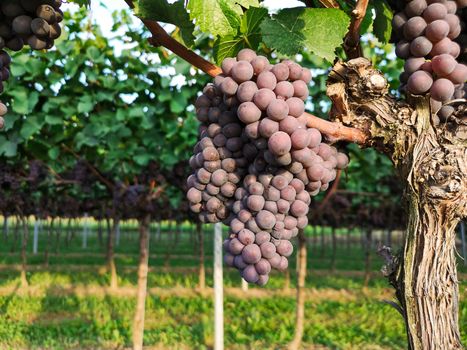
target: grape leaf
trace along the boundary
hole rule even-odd
[[[292,8],[282,10],[271,18],[266,18],[261,25],[261,31],[263,40],[270,48],[275,49],[280,53],[290,56],[297,54],[304,48],[321,57],[329,61],[333,61],[335,57],[335,49],[342,44],[350,22],[349,16],[343,11],[336,9]]]
[[[194,29],[194,25],[190,18],[190,17],[184,6],[184,0],[179,0],[170,4],[165,0],[140,0],[138,4],[137,14],[143,18],[172,24],[180,28],[181,35],[183,40],[186,44],[191,46],[194,42],[194,37],[193,33]]]
[[[239,30],[237,35],[231,35],[219,37],[214,44],[214,57],[217,63],[220,63],[225,57],[233,57],[242,49],[247,47],[256,51],[258,48],[261,41],[260,25],[263,20],[268,14],[267,9],[264,8],[250,7],[245,13],[242,18]]]
[[[220,36],[235,35],[241,22],[241,16],[243,13],[242,7],[247,8],[251,6],[256,7],[259,5],[257,0],[189,0],[187,7],[190,12],[191,19],[193,19],[203,32],[210,32],[211,34]]]
[[[373,25],[374,33],[378,40],[382,43],[386,43],[390,40],[392,28],[392,21],[393,13],[388,3],[384,0],[375,1],[375,8],[376,16]]]

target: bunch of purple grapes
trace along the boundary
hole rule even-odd
[[[412,0],[405,2],[393,19],[393,28],[397,43],[396,48],[396,53],[398,57],[405,59],[404,71],[400,77],[403,90],[416,95],[430,93],[433,109],[444,117],[448,117],[448,109],[452,114],[453,109],[440,107],[454,98],[464,98],[464,84],[467,79],[467,67],[465,63],[465,47],[460,40],[465,40],[465,25],[461,20],[462,12],[467,5],[465,0],[450,1],[446,0]],[[464,29],[464,36],[460,35]]]
[[[215,78],[214,84],[209,84],[195,103],[198,119],[201,123],[199,141],[189,162],[194,172],[188,179],[188,198],[191,209],[199,215],[201,221],[213,223],[221,221],[230,227],[229,238],[225,241],[226,263],[239,269],[244,279],[249,282],[264,285],[272,268],[283,270],[288,266],[287,258],[294,251],[290,239],[308,224],[307,216],[311,197],[328,188],[330,183],[336,178],[337,170],[345,168],[348,163],[348,157],[333,147],[322,142],[322,134],[316,129],[308,127],[304,101],[308,98],[308,84],[312,79],[310,71],[289,60],[273,65],[263,56],[258,55],[248,48],[239,52],[236,58],[226,58],[221,65],[223,73]]]
[[[14,51],[20,51],[25,45],[29,45],[32,49],[36,50],[49,49],[53,47],[55,41],[61,34],[61,28],[59,24],[63,19],[63,13],[60,9],[63,0],[2,0],[0,6],[0,54],[1,58],[0,67],[1,71],[0,78],[0,93],[4,91],[3,81],[8,80],[10,74],[9,69],[9,65],[11,60],[8,54],[4,49],[8,49]],[[5,105],[0,102],[0,112],[6,111]],[[0,118],[1,127],[5,122]]]

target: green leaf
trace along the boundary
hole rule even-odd
[[[216,41],[213,48],[214,52],[214,57],[215,61],[219,64],[227,57],[235,57],[238,52],[242,49],[246,47],[244,39],[242,37],[230,35],[226,35],[228,36],[219,37]]]
[[[245,13],[242,18],[240,26],[240,32],[236,35],[231,35],[220,37],[217,39],[214,45],[214,57],[216,62],[220,64],[226,57],[234,57],[242,48],[250,48],[256,51],[258,48],[261,41],[260,25],[268,13],[266,8],[250,7]]]
[[[39,99],[39,95],[36,91],[30,92],[25,88],[19,88],[14,90],[14,98],[12,102],[12,109],[15,113],[22,114],[27,114],[31,113],[37,103]]]
[[[86,113],[90,112],[93,108],[94,106],[94,102],[92,96],[86,95],[84,95],[84,96],[80,98],[80,102],[78,104],[78,112],[81,113]]]
[[[6,137],[2,135],[0,135],[0,154],[4,155],[7,157],[13,157],[15,156],[17,152],[17,148],[18,144],[15,142],[6,139]]]
[[[172,24],[180,28],[181,35],[185,43],[191,46],[194,42],[194,37],[193,33],[194,29],[194,25],[184,6],[184,0],[179,0],[170,4],[165,0],[140,0],[139,2],[138,13],[141,17],[153,20]]]
[[[332,62],[335,57],[335,51],[342,43],[350,22],[349,16],[343,11],[336,9],[296,8],[282,10],[276,15],[263,21],[261,25],[261,31],[264,42],[270,47],[285,55],[291,56],[300,52],[304,47],[316,55]]]
[[[28,117],[24,122],[21,129],[20,134],[24,139],[27,139],[40,130],[42,126],[37,117],[33,116],[34,117]]]
[[[48,155],[52,160],[56,160],[58,157],[60,153],[60,151],[59,147],[53,147],[48,150]]]
[[[377,39],[382,43],[388,43],[390,39],[391,35],[392,27],[392,21],[393,13],[391,9],[386,0],[375,1],[375,6],[376,16],[375,20],[373,24],[374,31],[373,31]]]
[[[243,13],[242,6],[247,9],[251,6],[256,7],[259,5],[257,0],[190,0],[187,6],[190,12],[190,17],[195,20],[197,24],[203,32],[209,32],[214,35],[224,36],[229,35],[235,35],[241,23],[241,16]]]
[[[59,116],[47,114],[45,118],[45,120],[46,124],[53,125],[62,125],[63,123],[63,119]]]

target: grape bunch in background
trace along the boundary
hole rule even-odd
[[[236,58],[226,58],[221,65],[223,74],[216,77],[213,84],[208,84],[195,104],[198,119],[200,123],[199,138],[190,161],[194,172],[187,180],[189,190],[187,196],[192,211],[198,214],[201,221],[211,223],[222,222],[229,226],[229,238],[224,242],[226,263],[240,270],[243,277],[246,281],[260,285],[267,283],[271,269],[285,270],[289,264],[287,258],[294,252],[290,239],[308,224],[308,214],[311,197],[328,188],[330,183],[336,178],[337,170],[345,168],[348,163],[348,157],[333,147],[322,142],[322,135],[318,130],[307,126],[308,117],[305,113],[305,101],[308,96],[308,84],[312,78],[310,71],[289,60],[273,65],[263,56],[258,55],[248,48],[239,52]]]
[[[55,41],[61,34],[61,28],[59,24],[63,19],[63,14],[60,8],[62,4],[62,0],[1,0],[0,5],[0,93],[4,91],[3,81],[8,80],[10,74],[9,69],[11,59],[6,50],[19,51],[27,45],[36,50],[49,49],[53,47]],[[0,102],[0,126],[3,127],[3,115],[6,114],[6,106]]]
[[[444,121],[455,109],[448,105],[442,106],[454,98],[465,98],[465,82],[467,78],[467,70],[465,52],[466,48],[465,21],[467,1],[463,0],[454,1],[442,0],[412,0],[399,2],[399,8],[400,12],[396,13],[393,19],[393,28],[397,43],[396,48],[396,55],[405,60],[404,70],[400,78],[403,89],[412,94],[416,95],[429,93],[432,101],[432,107]]]

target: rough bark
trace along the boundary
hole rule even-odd
[[[461,222],[460,225],[461,244],[462,253],[463,263],[464,266],[467,266],[467,247],[465,230],[465,226],[464,222]]]
[[[198,286],[201,291],[202,291],[206,288],[205,275],[205,264],[204,259],[205,261],[204,250],[204,236],[201,223],[196,223],[196,229],[198,238],[199,252],[199,281]]]
[[[148,213],[139,223],[139,240],[140,252],[138,272],[137,300],[133,327],[133,350],[142,350],[143,348],[144,327],[145,321],[145,308],[147,292],[148,263],[149,257],[149,234],[150,216]]]
[[[397,101],[389,95],[387,81],[367,60],[360,58],[336,65],[331,73],[328,85],[328,95],[333,101],[332,117],[346,125],[366,130],[369,137],[367,146],[371,146],[385,153],[391,158],[405,188],[405,198],[408,216],[408,223],[404,250],[401,256],[395,257],[386,267],[386,274],[394,287],[406,320],[409,345],[410,349],[461,349],[458,319],[458,286],[454,245],[456,224],[467,215],[467,117],[467,105],[464,100],[450,102],[457,111],[444,123],[439,125],[439,119],[432,115],[428,96],[409,96],[409,103]]]
[[[307,247],[306,238],[303,230],[300,230],[298,236],[299,247],[298,250],[298,263],[297,284],[296,289],[297,293],[296,298],[296,316],[295,333],[293,341],[289,344],[288,349],[291,350],[298,350],[302,341],[303,336],[304,332],[305,310],[305,287],[307,263]]]

